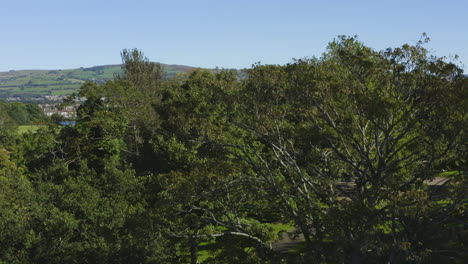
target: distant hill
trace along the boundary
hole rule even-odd
[[[85,68],[62,70],[23,70],[4,72],[0,72],[0,100],[6,100],[37,101],[45,99],[45,96],[58,96],[69,95],[77,91],[82,84],[86,81],[93,81],[99,83],[103,83],[114,78],[114,74],[121,73],[120,65],[104,65]],[[190,66],[162,64],[164,71],[164,77],[169,78],[179,73],[189,71],[196,68]]]

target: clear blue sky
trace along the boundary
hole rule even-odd
[[[268,0],[152,0],[136,0],[130,1],[112,0],[0,0],[0,71],[27,69],[63,69],[120,63],[120,51],[125,48],[140,48],[150,60],[166,63],[205,67],[237,68],[250,67],[252,63],[260,61],[264,64],[284,64],[295,58],[319,56],[324,52],[328,42],[338,35],[356,35],[367,45],[379,50],[407,43],[414,44],[423,32],[427,32],[432,41],[427,47],[439,56],[460,55],[459,59],[464,65],[468,64],[468,0],[394,0],[390,1],[368,0],[326,1],[286,0],[282,1]]]

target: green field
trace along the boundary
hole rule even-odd
[[[122,73],[120,65],[107,65],[103,66],[97,66],[88,68],[84,68],[64,70],[23,70],[4,72],[0,72],[0,99],[5,99],[11,97],[18,97],[25,101],[35,98],[41,98],[50,95],[69,95],[77,91],[82,84],[87,81],[93,81],[101,84],[113,79],[115,74]],[[192,67],[177,65],[166,65],[162,64],[165,74],[164,78],[169,78],[181,72],[185,72],[193,69]]]

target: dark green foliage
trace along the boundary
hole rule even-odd
[[[450,253],[449,246],[463,244],[462,240],[443,238],[439,234],[461,232],[466,226],[464,208],[454,219],[447,216],[453,209],[449,206],[439,205],[431,190],[424,187],[423,181],[433,178],[442,169],[448,169],[447,163],[467,159],[456,155],[457,149],[467,147],[462,136],[466,131],[466,107],[466,90],[459,86],[463,79],[459,68],[438,58],[428,56],[421,44],[378,52],[364,46],[353,38],[342,37],[329,45],[329,51],[322,59],[301,60],[285,66],[257,66],[249,70],[245,88],[248,97],[243,101],[253,120],[245,119],[241,127],[259,138],[266,148],[256,149],[246,145],[251,151],[239,154],[250,162],[256,174],[268,182],[269,196],[276,197],[284,216],[294,221],[304,235],[308,249],[305,253],[314,260],[326,263],[399,262],[426,262],[435,257],[446,262],[451,258],[462,264],[464,254]],[[418,212],[416,223],[429,227],[424,213],[432,214],[440,210],[444,212],[437,223],[450,229],[432,234],[426,229],[421,234],[418,225],[405,222],[413,212]],[[450,204],[463,204],[465,199],[452,197]],[[432,242],[436,236],[440,239],[437,245]],[[459,170],[463,170],[461,166],[453,166]],[[332,249],[336,254],[327,254]],[[454,108],[453,101],[459,102]],[[438,252],[446,252],[443,257]],[[457,187],[461,181],[455,181]]]
[[[18,125],[17,124],[11,117],[8,113],[9,108],[8,104],[2,101],[0,101],[0,146],[5,145],[9,145],[13,139],[13,136]]]
[[[129,81],[131,83],[146,96],[155,97],[160,94],[158,88],[163,77],[163,70],[161,65],[150,61],[144,56],[142,52],[137,49],[129,50],[125,49],[121,52],[122,62],[122,68],[123,74],[116,74],[116,79]]]
[[[28,111],[26,107],[27,106],[22,103],[18,102],[16,102],[9,104],[9,106],[8,113],[15,122],[19,125],[24,125],[28,124],[30,120],[28,116]]]
[[[38,123],[45,122],[47,118],[43,112],[37,104],[26,104],[19,102],[8,103],[0,100],[0,109],[4,118],[8,118],[5,116],[8,115],[11,120],[17,125],[29,125]],[[12,122],[7,120],[2,120],[4,121],[0,121],[0,125],[4,125],[8,126],[8,122]]]
[[[78,95],[87,99],[78,108],[76,126],[64,127],[52,126],[21,135],[13,133],[17,125],[40,122],[44,119],[37,106],[0,102],[0,263],[466,263],[467,235],[466,195],[467,157],[467,82],[458,66],[439,58],[428,55],[421,42],[379,52],[365,46],[353,37],[339,37],[321,58],[296,60],[286,65],[256,65],[244,71],[244,77],[240,80],[236,71],[220,70],[195,70],[165,81],[160,66],[151,62],[138,50],[124,50],[122,72],[115,80],[102,83],[85,82]],[[279,237],[276,225],[291,224],[305,240],[290,252],[274,252],[269,245]],[[451,179],[442,185],[427,185],[436,176]],[[105,74],[106,68],[94,68],[92,72]]]

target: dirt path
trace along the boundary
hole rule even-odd
[[[280,253],[286,253],[300,243],[304,241],[305,241],[304,238],[303,234],[296,234],[296,229],[294,228],[286,232],[281,234],[281,238],[278,240],[272,243],[272,249],[277,252]]]

